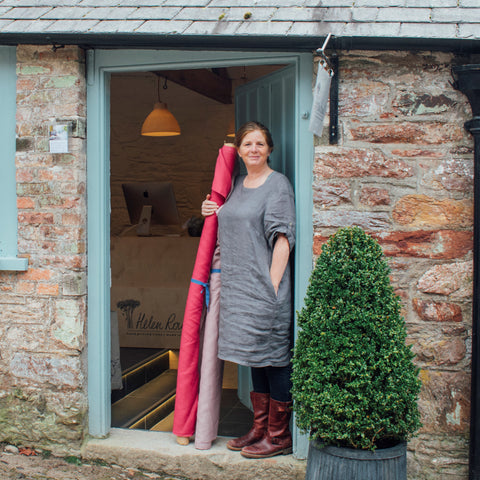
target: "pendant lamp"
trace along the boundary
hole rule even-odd
[[[153,136],[157,137],[166,136],[175,136],[180,135],[181,131],[178,123],[174,116],[168,109],[166,103],[160,102],[159,81],[157,76],[157,84],[158,100],[154,105],[152,112],[148,115],[143,123],[141,130],[141,136]],[[166,89],[166,79],[164,87]]]

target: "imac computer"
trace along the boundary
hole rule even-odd
[[[179,217],[172,182],[143,182],[141,183],[126,183],[122,184],[123,191],[131,224],[137,227],[137,234],[141,236],[146,236],[150,235],[150,225],[179,225],[180,221]]]

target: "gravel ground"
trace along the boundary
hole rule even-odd
[[[7,480],[123,480],[188,480],[135,469],[130,469],[114,465],[106,465],[91,462],[85,463],[76,457],[69,457],[61,458],[50,456],[44,453],[26,448],[17,448],[13,446],[0,444],[0,480]]]

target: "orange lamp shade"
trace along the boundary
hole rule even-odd
[[[180,135],[181,131],[178,122],[168,109],[166,103],[155,103],[154,108],[145,120],[140,131],[142,136],[173,136]]]

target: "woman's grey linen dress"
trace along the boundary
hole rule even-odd
[[[292,297],[290,268],[288,263],[276,296],[270,276],[270,269],[273,249],[277,234],[282,233],[287,237],[291,250],[295,242],[295,211],[293,190],[287,178],[279,172],[272,172],[263,184],[256,188],[247,188],[243,186],[244,175],[236,178],[231,195],[218,213],[221,262],[221,283],[218,358],[251,367],[284,366],[289,363],[291,355]]]

